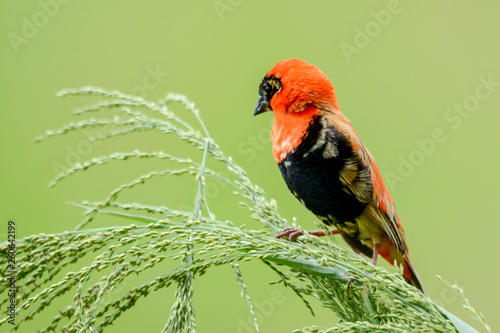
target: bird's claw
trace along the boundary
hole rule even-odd
[[[288,227],[289,228],[284,228],[282,232],[274,237],[277,238],[282,238],[288,236],[290,241],[293,242],[300,236],[304,234],[303,233],[300,229],[296,228]],[[339,234],[341,230],[337,229],[332,229],[334,230],[321,230],[307,231],[307,233],[312,235],[315,236],[320,237],[328,235],[332,235]]]
[[[303,234],[301,230],[297,228],[287,227],[289,228],[284,228],[283,231],[279,234],[274,237],[278,239],[288,236],[290,242],[294,242],[299,236],[303,235]]]

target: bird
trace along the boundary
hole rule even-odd
[[[296,198],[324,224],[337,228],[330,230],[307,231],[312,235],[321,236],[332,234],[340,234],[353,251],[359,254],[363,254],[372,259],[372,264],[377,265],[378,254],[391,264],[402,265],[404,279],[425,294],[424,286],[410,258],[404,230],[401,224],[394,202],[387,189],[376,161],[361,140],[348,119],[341,111],[334,88],[330,80],[318,67],[300,59],[289,59],[278,62],[265,76],[260,83],[258,102],[253,115],[258,115],[270,110],[274,116],[271,134],[272,152],[288,188]],[[303,234],[298,228],[287,228],[274,237],[281,238],[288,236],[291,242]]]

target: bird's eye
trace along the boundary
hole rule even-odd
[[[263,83],[263,87],[262,87],[265,92],[267,95],[271,95],[272,89],[272,87],[267,81]]]
[[[275,77],[265,77],[261,84],[259,88],[261,94],[265,95],[268,99],[271,99],[275,94],[281,90],[281,80]]]

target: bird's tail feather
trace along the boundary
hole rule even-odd
[[[387,261],[393,265],[395,260],[398,265],[403,265],[403,274],[406,281],[410,284],[414,286],[421,291],[425,295],[425,290],[422,282],[408,254],[408,253],[403,254],[386,238],[384,242],[380,246],[379,250],[379,254]]]
[[[408,255],[404,255],[404,262],[402,263],[404,270],[404,276],[406,281],[421,291],[425,295],[427,294],[426,293],[422,282],[412,263],[412,262]]]
[[[397,250],[393,244],[387,238],[386,241],[381,243],[379,250],[379,254],[392,265],[396,261],[398,265],[402,265],[404,270],[403,274],[406,281],[421,291],[425,296],[426,294],[423,284],[417,272],[416,271],[408,254],[403,254]],[[342,234],[343,237],[347,244],[357,253],[362,253],[368,257],[371,258],[373,254],[373,250],[369,247],[365,245],[357,238]]]

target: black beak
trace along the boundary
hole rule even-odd
[[[260,94],[257,105],[254,112],[254,116],[263,113],[267,111],[271,111],[271,109],[267,100],[267,98]]]

